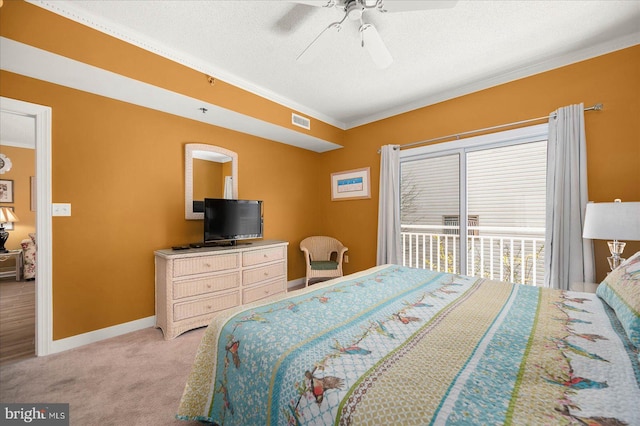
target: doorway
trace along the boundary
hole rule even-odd
[[[35,193],[35,119],[30,116],[0,110],[0,181],[2,218],[13,220],[0,225],[6,232],[2,237],[7,239],[0,250],[0,366],[20,360],[35,356],[35,286],[36,235],[35,231],[36,217],[35,204],[32,197]]]
[[[18,116],[31,118],[34,129],[35,141],[35,176],[37,176],[34,187],[35,195],[34,199],[36,214],[36,222],[35,227],[37,231],[38,257],[36,264],[35,297],[35,352],[38,357],[51,353],[52,339],[52,255],[51,186],[51,107],[25,102],[0,96],[0,112]]]

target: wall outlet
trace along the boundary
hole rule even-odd
[[[53,203],[52,206],[52,216],[71,216],[71,204],[69,203]]]
[[[349,263],[349,257],[348,255],[344,255],[344,263]]]

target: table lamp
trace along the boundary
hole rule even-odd
[[[607,258],[612,271],[618,267],[625,259],[621,257],[626,243],[618,240],[640,240],[640,202],[622,202],[618,198],[614,202],[596,203],[590,202],[586,205],[585,220],[583,232],[583,238],[592,239],[613,240],[607,242],[612,256]]]
[[[0,210],[0,253],[4,253],[8,252],[4,245],[10,234],[4,228],[5,223],[11,223],[19,221],[18,217],[15,214],[11,208],[7,207],[1,207]]]

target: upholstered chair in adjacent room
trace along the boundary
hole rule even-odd
[[[31,238],[23,239],[21,242],[23,253],[23,276],[25,280],[35,279],[36,273],[36,254],[37,250],[36,243],[36,237],[35,233],[30,233],[29,236]]]

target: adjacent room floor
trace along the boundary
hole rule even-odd
[[[16,281],[10,278],[1,278],[0,283],[0,366],[35,356],[35,280],[25,281]]]

